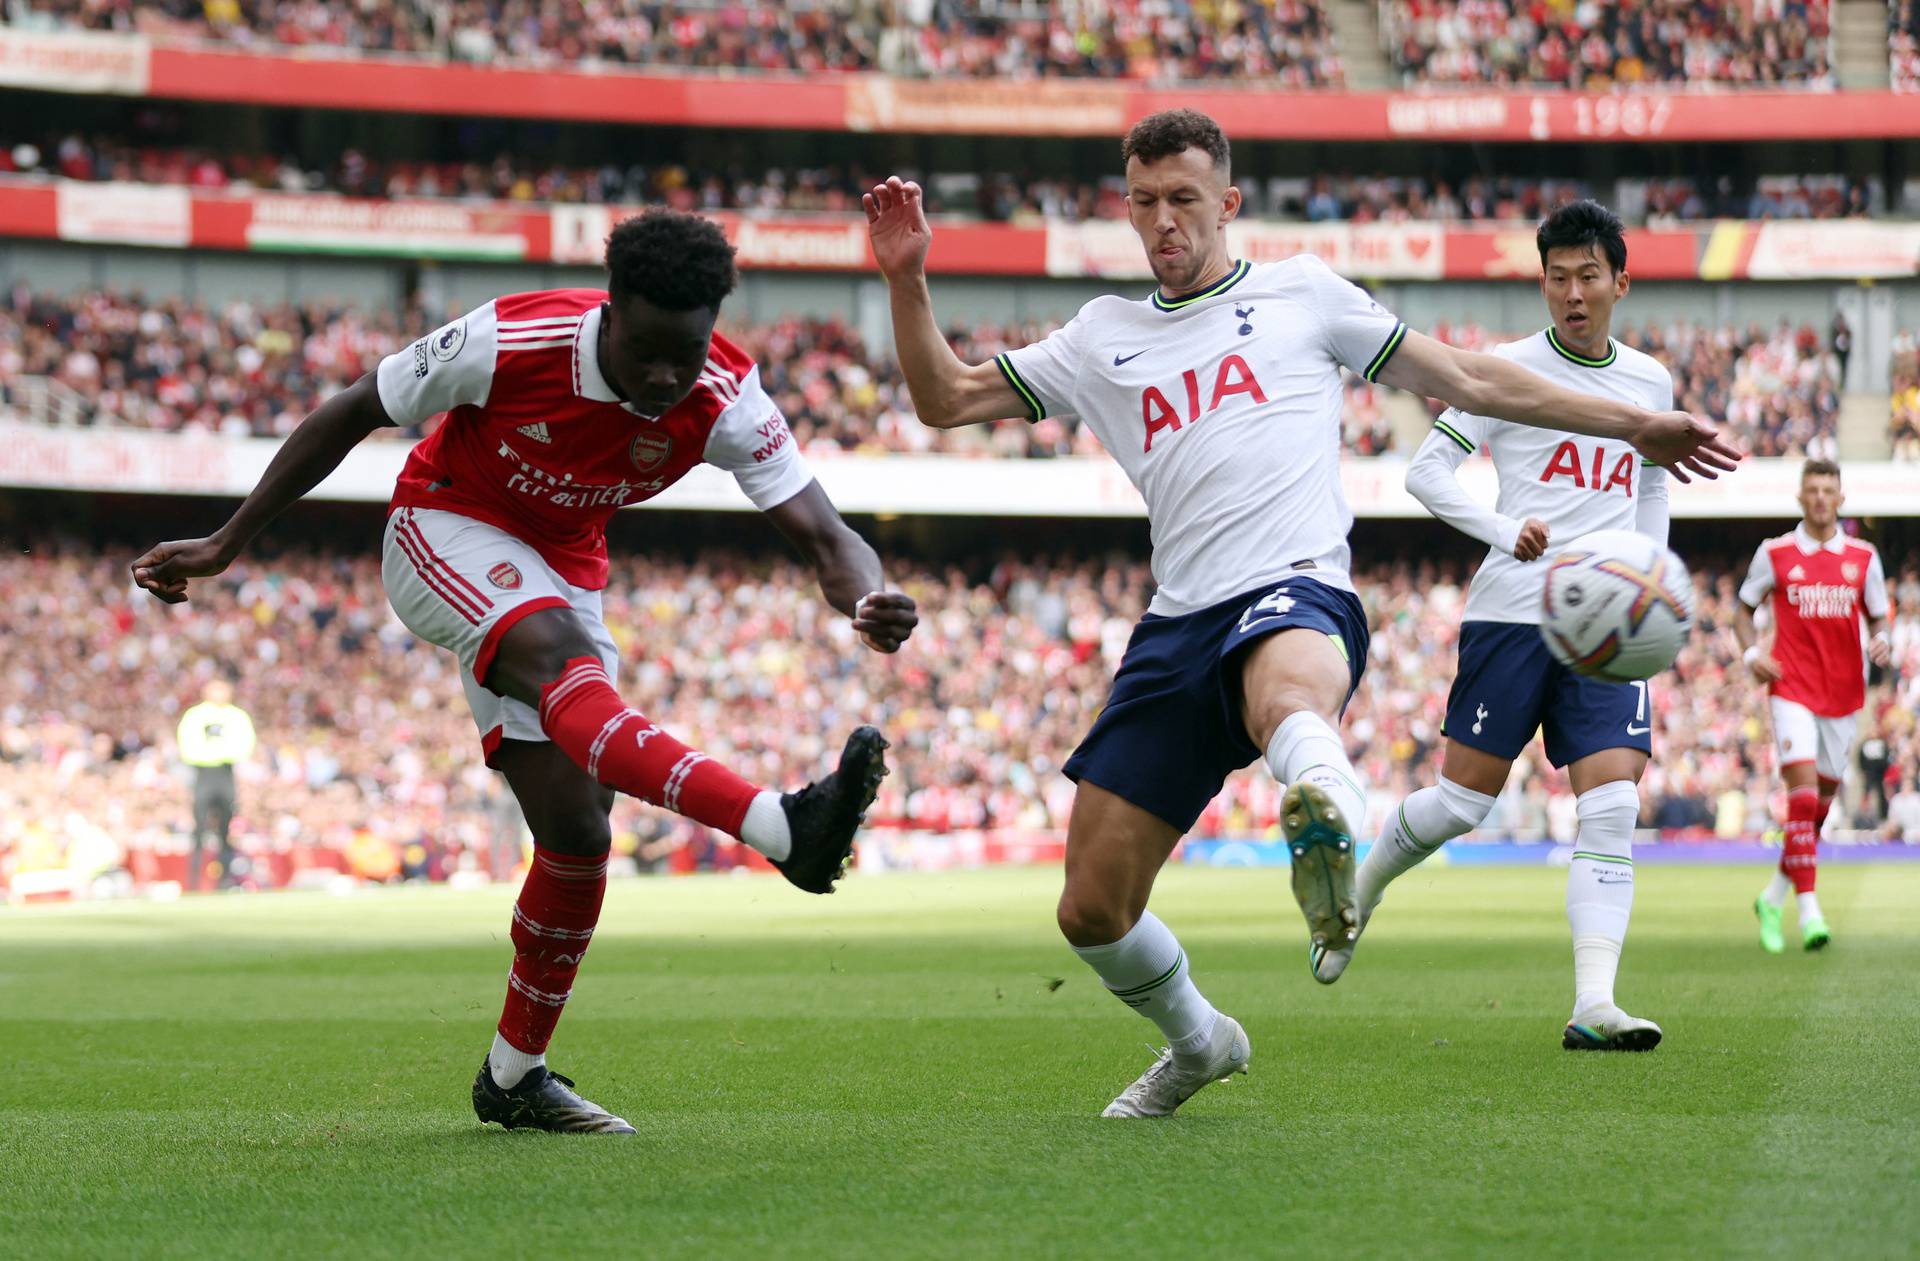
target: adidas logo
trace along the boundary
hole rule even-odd
[[[1790,570],[1787,576],[1792,580],[1798,580],[1805,578],[1805,572],[1802,566],[1794,565]],[[544,436],[541,440],[545,441]]]
[[[527,436],[537,442],[548,445],[552,441],[545,422],[537,422],[533,424],[518,427],[517,432]]]

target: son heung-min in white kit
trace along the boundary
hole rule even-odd
[[[894,178],[865,197],[874,256],[889,285],[896,347],[920,419],[936,427],[1071,413],[1092,427],[1146,499],[1158,591],[1132,636],[1105,708],[1064,771],[1077,782],[1058,923],[1069,942],[1117,998],[1157,1023],[1170,1047],[1105,1110],[1110,1117],[1166,1116],[1205,1084],[1245,1070],[1251,1049],[1243,1028],[1200,995],[1178,940],[1145,906],[1159,868],[1230,772],[1261,757],[1284,784],[1283,822],[1294,858],[1294,885],[1316,949],[1347,941],[1359,924],[1353,900],[1353,837],[1366,797],[1335,727],[1366,662],[1367,622],[1348,575],[1350,514],[1338,480],[1342,369],[1528,423],[1570,426],[1637,442],[1651,457],[1709,472],[1736,459],[1705,424],[1572,394],[1503,360],[1453,350],[1413,332],[1312,256],[1257,267],[1232,258],[1222,231],[1238,210],[1226,139],[1211,118],[1180,109],[1145,118],[1124,141],[1131,218],[1160,287],[1143,301],[1100,296],[1048,339],[975,366],[960,362],[938,330],[923,270],[931,237],[917,186]]]
[[[1662,1038],[1658,1026],[1620,1011],[1612,992],[1633,898],[1632,831],[1639,812],[1638,783],[1652,751],[1649,682],[1618,683],[1584,677],[1552,659],[1539,632],[1546,567],[1537,563],[1548,548],[1602,529],[1635,529],[1665,546],[1669,526],[1667,473],[1644,462],[1628,443],[1521,426],[1455,409],[1443,414],[1408,468],[1407,488],[1437,517],[1491,548],[1471,583],[1459,637],[1458,670],[1447,705],[1443,768],[1437,785],[1416,791],[1395,809],[1361,867],[1355,890],[1364,927],[1391,881],[1487,818],[1515,760],[1540,730],[1549,762],[1569,770],[1580,820],[1565,898],[1576,962],[1574,1011],[1561,1039],[1567,1049],[1648,1050]],[[1609,338],[1612,310],[1629,288],[1622,222],[1598,203],[1583,200],[1555,211],[1538,229],[1542,290],[1553,322],[1544,332],[1491,352],[1573,389],[1663,411],[1672,406],[1673,384],[1664,365]],[[1498,478],[1498,503],[1489,511],[1461,488],[1455,472],[1467,456],[1482,449],[1491,456]],[[1327,952],[1315,974],[1324,982],[1336,981],[1353,957],[1349,948]]]

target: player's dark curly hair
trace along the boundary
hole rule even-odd
[[[720,226],[702,216],[655,207],[618,224],[608,238],[605,260],[609,275],[609,293],[616,302],[635,295],[663,309],[683,312],[707,307],[716,311],[738,282],[733,249]]]
[[[1215,168],[1225,174],[1230,170],[1230,148],[1227,138],[1217,122],[1207,115],[1191,109],[1180,108],[1162,111],[1148,116],[1134,125],[1122,142],[1122,162],[1137,157],[1145,164],[1175,155],[1188,148],[1198,149],[1207,154]]]
[[[1541,223],[1535,239],[1544,270],[1550,250],[1558,248],[1582,248],[1596,251],[1605,258],[1616,275],[1626,269],[1627,255],[1623,224],[1619,217],[1596,200],[1583,199],[1558,208]]]

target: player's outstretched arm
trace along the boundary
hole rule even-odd
[[[1568,390],[1511,361],[1493,355],[1462,351],[1410,330],[1401,345],[1376,378],[1383,383],[1439,399],[1463,411],[1495,417],[1516,423],[1627,441],[1652,462],[1669,470],[1679,481],[1690,482],[1690,473],[1709,479],[1734,468],[1744,453],[1720,435],[1716,427],[1680,411],[1653,413],[1620,401]]]
[[[853,627],[871,649],[888,653],[896,652],[918,624],[915,602],[903,592],[885,590],[879,558],[870,545],[846,524],[816,479],[795,495],[767,511],[767,516],[808,561],[817,574],[823,595],[834,608],[852,619]]]
[[[188,579],[222,573],[262,528],[336,469],[350,450],[375,430],[391,424],[377,392],[374,374],[370,373],[325,401],[286,438],[255,487],[225,524],[206,538],[165,542],[155,546],[132,563],[135,583],[169,604],[186,601]]]
[[[969,365],[960,360],[941,333],[935,319],[924,266],[933,234],[924,213],[922,191],[916,183],[892,177],[863,196],[872,252],[889,289],[896,353],[919,419],[931,427],[943,429],[1028,415],[1027,403],[994,364]]]

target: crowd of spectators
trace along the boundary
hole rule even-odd
[[[99,291],[75,296],[38,295],[21,287],[0,304],[0,406],[21,378],[49,378],[72,393],[81,423],[244,436],[284,437],[322,400],[437,323],[420,311],[376,313],[318,303],[266,305],[237,302],[218,307]],[[1099,451],[1091,430],[1072,419],[1050,418],[1033,425],[1017,420],[957,431],[941,432],[918,423],[900,372],[887,355],[874,353],[853,329],[838,320],[789,317],[741,328],[723,325],[761,364],[763,384],[784,412],[799,444],[810,455],[909,453],[1042,458]],[[1376,388],[1355,376],[1347,380],[1346,447],[1357,454],[1381,454],[1393,445]],[[957,353],[972,363],[1046,335],[1052,325],[980,326],[950,332]],[[383,438],[411,440],[425,429],[384,431]]]
[[[679,210],[851,215],[859,212],[861,194],[888,174],[839,163],[788,168],[761,164],[700,170],[675,162],[587,165],[534,163],[501,152],[489,160],[380,160],[348,147],[322,166],[271,156],[68,132],[0,148],[0,172],[93,181],[116,180],[214,190],[335,193],[366,198],[421,197],[548,204],[666,205]],[[1240,172],[1247,216],[1317,222],[1536,222],[1561,204],[1592,195],[1620,208],[1629,222],[1660,226],[1719,218],[1818,219],[1868,216],[1872,210],[1868,186],[1839,176],[1772,176],[1748,184],[1723,177],[1710,183],[1689,178],[1611,181],[1600,189],[1576,180],[1471,176],[1457,180],[1411,176],[1332,174],[1298,178]],[[1124,179],[1117,175],[1091,179],[1000,172],[906,171],[924,185],[929,213],[996,222],[1123,220],[1128,212]]]
[[[1717,83],[1833,89],[1828,0],[1393,0],[1384,9],[1381,37],[1393,64],[1407,84],[1537,84],[1594,89],[1642,83]]]
[[[1908,330],[1896,334],[1893,343],[1893,360],[1891,370],[1892,395],[1890,409],[1889,438],[1890,458],[1903,462],[1920,462],[1920,333]]]
[[[1040,0],[814,0],[805,4],[576,0],[555,4],[524,0],[405,0],[379,5],[332,0],[14,0],[17,21],[262,46],[310,46],[434,56],[465,62],[596,68],[623,67],[814,73],[873,71],[916,77],[1135,79],[1158,82],[1235,78],[1302,87],[1338,86],[1344,79],[1322,0],[1209,0],[1171,5],[1152,0],[1109,0],[1069,5]]]
[[[1889,0],[1889,40],[1891,85],[1895,91],[1920,91],[1920,4],[1913,0]]]
[[[1668,368],[1674,378],[1675,406],[1723,424],[1751,455],[1838,458],[1837,431],[1844,370],[1842,358],[1811,324],[1795,325],[1784,319],[1770,330],[1757,323],[1745,327],[1714,327],[1691,321],[1652,322],[1615,328],[1617,341],[1650,354]],[[1449,343],[1478,351],[1528,334],[1494,333],[1472,322],[1442,323],[1428,331]]]
[[[303,554],[244,560],[181,606],[164,606],[130,587],[122,552],[42,544],[0,559],[0,632],[10,647],[0,678],[0,873],[62,866],[74,853],[182,852],[191,809],[172,734],[180,712],[211,678],[231,678],[261,737],[257,755],[239,769],[238,845],[259,872],[270,855],[313,849],[344,856],[361,873],[430,876],[495,867],[502,848],[517,857],[520,825],[498,779],[484,769],[450,655],[416,641],[390,614],[371,555]],[[921,629],[897,658],[868,653],[793,564],[719,552],[690,563],[616,554],[605,614],[623,656],[622,691],[687,741],[761,782],[790,786],[821,772],[851,726],[873,721],[893,740],[892,771],[869,818],[873,828],[941,832],[985,828],[1054,832],[1065,826],[1072,790],[1058,768],[1093,718],[1151,585],[1145,564],[1125,555],[1078,561],[1010,555],[977,571],[895,565],[893,578],[921,603]],[[1644,783],[1642,825],[1686,836],[1760,836],[1781,813],[1761,694],[1745,676],[1729,625],[1737,567],[1697,562],[1698,627],[1673,672],[1652,688],[1656,757]],[[1370,828],[1397,797],[1432,779],[1464,590],[1461,572],[1428,562],[1379,566],[1358,575],[1374,632],[1369,671],[1344,725],[1348,742],[1372,790]],[[1870,691],[1856,812],[1835,822],[1883,833],[1889,814],[1916,841],[1914,776],[1920,767],[1920,570],[1894,557],[1895,668]],[[673,816],[623,800],[615,810],[616,848],[645,868],[729,867],[745,860],[735,846]],[[1485,835],[1570,840],[1575,824],[1571,790],[1534,750],[1526,754]],[[1275,834],[1279,789],[1258,765],[1235,775],[1195,829],[1199,835]]]

